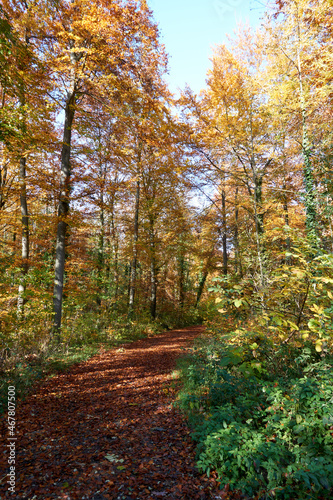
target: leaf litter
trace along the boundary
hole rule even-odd
[[[203,500],[225,498],[218,488],[214,474],[209,478],[199,473],[195,466],[195,450],[185,419],[173,405],[175,394],[171,384],[171,374],[176,359],[196,336],[202,333],[204,327],[190,327],[185,329],[170,331],[158,336],[137,341],[116,350],[105,351],[36,386],[35,393],[19,404],[17,410],[16,498],[42,500],[60,499],[73,500],[147,500],[162,499]],[[0,485],[0,499],[13,498],[3,481]],[[2,439],[6,436],[6,421],[1,419]],[[6,472],[6,458],[4,453],[1,458]]]

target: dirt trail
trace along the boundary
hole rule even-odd
[[[199,475],[195,468],[194,450],[185,421],[172,405],[171,372],[175,365],[175,360],[189,343],[203,331],[203,327],[193,327],[185,329],[170,331],[156,337],[141,340],[118,349],[102,353],[43,383],[32,396],[18,406],[17,413],[18,438],[17,445],[17,495],[10,496],[3,481],[0,486],[0,499],[9,498],[43,500],[56,499],[79,500],[134,499],[144,500],[169,499],[208,500],[217,496],[211,490],[213,484],[207,479]]]

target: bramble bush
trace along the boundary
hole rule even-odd
[[[262,499],[283,499],[332,498],[333,476],[333,379],[332,356],[318,353],[314,344],[308,343],[302,347],[283,345],[274,349],[273,343],[255,334],[248,334],[239,339],[238,344],[232,345],[229,338],[219,338],[207,337],[200,341],[181,363],[183,389],[179,396],[179,405],[187,414],[193,429],[193,437],[197,444],[198,468],[209,475],[213,470],[218,473],[222,486],[229,483],[231,489],[241,490],[252,498],[255,494]],[[280,358],[285,359],[285,368],[275,361]]]

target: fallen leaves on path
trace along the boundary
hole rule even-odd
[[[33,395],[17,406],[17,474],[15,498],[41,500],[61,499],[68,500],[127,500],[182,499],[187,500],[222,498],[222,492],[218,493],[214,480],[200,475],[195,467],[195,453],[184,418],[172,405],[173,395],[171,384],[171,374],[176,359],[190,342],[204,330],[201,326],[179,330],[174,330],[153,338],[144,339],[115,350],[102,353],[41,384]],[[3,481],[0,486],[1,498],[12,498]],[[6,436],[6,427],[2,421],[2,436]],[[1,460],[7,459],[2,455]]]

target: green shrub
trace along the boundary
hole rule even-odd
[[[249,496],[260,493],[261,498],[302,499],[323,497],[331,499],[333,483],[333,371],[331,358],[316,360],[315,348],[298,349],[282,347],[281,351],[287,359],[287,365],[294,364],[293,379],[276,367],[269,343],[251,359],[249,353],[255,344],[245,344],[238,346],[231,346],[213,339],[205,339],[183,360],[181,368],[184,385],[179,397],[179,405],[189,416],[193,429],[193,437],[197,444],[198,468],[209,475],[212,470],[216,470],[223,484],[229,483],[232,489],[240,489]]]

